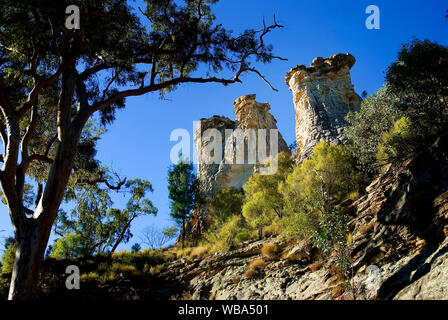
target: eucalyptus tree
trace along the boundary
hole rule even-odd
[[[66,188],[86,179],[91,183],[110,184],[93,160],[95,155],[95,143],[85,128],[89,123],[103,126],[114,122],[116,109],[125,108],[125,98],[153,92],[166,93],[185,83],[220,83],[224,85],[240,82],[244,73],[253,72],[268,82],[254,66],[254,62],[266,63],[278,58],[272,54],[272,46],[265,43],[265,35],[281,26],[275,22],[258,30],[247,30],[236,36],[216,22],[210,6],[217,0],[146,0],[146,8],[134,8],[125,0],[73,0],[67,1],[37,0],[1,0],[0,5],[0,133],[3,142],[2,167],[0,173],[0,182],[14,229],[17,250],[8,299],[29,299],[34,297],[46,246]],[[80,10],[79,29],[69,29],[65,23],[67,18],[66,9],[69,5],[76,5]],[[24,192],[26,184],[33,186],[35,197],[32,206],[24,204]]]

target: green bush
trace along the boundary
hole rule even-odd
[[[2,263],[1,269],[1,273],[5,274],[6,273],[11,273],[13,268],[15,258],[16,246],[14,245],[8,245],[6,249],[1,258],[1,265]]]
[[[352,192],[356,194],[360,192],[365,184],[365,180],[364,176],[356,167],[356,160],[351,153],[347,146],[338,145],[332,146],[323,141],[314,147],[312,157],[299,164],[281,185],[279,189],[284,198],[284,205],[283,209],[285,214],[282,223],[284,227],[284,234],[289,237],[296,237],[300,239],[310,237],[317,228],[322,217],[322,213],[316,203],[316,192],[325,195],[327,203],[338,203],[351,196]]]
[[[415,134],[411,121],[408,117],[403,117],[397,121],[396,121],[392,129],[388,132],[382,133],[382,142],[378,144],[377,161],[380,166],[397,161],[403,160],[413,155],[418,146],[421,142],[421,137]]]
[[[242,192],[232,187],[230,188],[225,188],[218,191],[213,199],[210,204],[210,210],[209,215],[212,220],[212,226],[218,227],[224,224],[230,216],[241,214],[241,209],[243,200],[243,196]]]
[[[387,86],[381,88],[374,94],[370,96],[362,102],[361,107],[359,111],[350,111],[347,115],[346,119],[351,124],[345,131],[346,135],[350,142],[349,145],[350,150],[355,157],[359,164],[360,168],[370,176],[374,175],[377,171],[376,162],[376,155],[378,151],[378,146],[381,141],[382,134],[391,130],[395,121],[399,119],[402,113],[399,109],[395,107],[398,98],[393,94],[388,91]]]
[[[361,191],[365,183],[365,177],[356,167],[356,160],[351,153],[347,146],[341,145],[335,145],[331,146],[323,140],[314,147],[312,157],[302,162],[299,166],[295,167],[292,173],[287,178],[281,188],[284,199],[300,199],[311,194],[314,190],[318,190],[322,189],[329,197],[338,201],[342,201],[355,191]]]
[[[244,219],[241,215],[234,215],[228,219],[226,223],[219,229],[215,231],[211,231],[207,233],[206,240],[215,245],[215,249],[220,250],[226,250],[237,244],[245,239],[245,235],[240,234],[245,231],[246,227]]]
[[[250,227],[258,230],[260,239],[263,235],[263,228],[271,225],[276,219],[280,219],[284,214],[284,198],[279,189],[280,184],[286,179],[293,168],[292,162],[289,156],[281,152],[278,156],[277,168],[276,173],[264,175],[256,173],[250,178],[244,187],[245,195],[245,201],[242,209],[243,215]],[[272,165],[272,159],[266,165],[269,169]]]

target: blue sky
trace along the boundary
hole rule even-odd
[[[173,224],[169,216],[169,203],[166,179],[167,169],[170,164],[170,151],[176,142],[170,142],[170,134],[174,129],[183,128],[192,132],[193,121],[216,115],[222,115],[234,119],[232,102],[241,95],[257,93],[257,101],[270,103],[272,113],[277,120],[278,128],[288,144],[294,141],[295,117],[291,93],[285,83],[284,76],[291,67],[302,64],[309,65],[316,56],[326,57],[338,53],[350,53],[358,60],[352,69],[352,81],[358,94],[365,90],[371,95],[383,84],[385,68],[395,60],[401,45],[415,38],[432,40],[448,46],[448,20],[444,18],[448,3],[441,0],[413,1],[348,0],[344,1],[325,0],[315,1],[287,0],[276,1],[268,0],[222,0],[213,6],[218,22],[237,33],[247,28],[260,28],[264,16],[269,25],[275,13],[278,22],[286,27],[270,34],[266,39],[274,45],[275,54],[288,59],[288,61],[275,61],[270,64],[256,66],[280,92],[274,92],[260,79],[254,75],[243,76],[243,83],[225,87],[217,84],[187,84],[166,96],[166,100],[161,100],[157,93],[127,99],[127,108],[117,112],[117,118],[99,144],[98,158],[124,176],[146,178],[153,184],[154,192],[149,198],[159,210],[158,216],[141,218],[132,225],[132,230],[136,237],[119,249],[129,248],[134,242],[139,242],[138,236],[143,228],[152,224],[169,226]],[[380,30],[369,30],[365,27],[366,7],[372,4],[380,8]],[[0,203],[0,230],[8,230],[0,234],[13,234],[6,207]],[[123,202],[116,198],[118,208]],[[135,3],[143,8],[141,0]]]

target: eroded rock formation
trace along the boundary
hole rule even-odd
[[[297,146],[296,159],[300,161],[309,156],[314,146],[323,139],[331,144],[346,143],[344,128],[348,125],[345,118],[348,111],[359,108],[362,99],[355,92],[351,81],[350,70],[356,62],[355,58],[349,54],[337,54],[325,59],[320,57],[315,58],[309,67],[301,65],[291,69],[286,75],[285,80],[293,94],[296,116],[296,134]]]
[[[195,238],[200,235],[207,223],[207,204],[220,189],[231,187],[241,189],[253,173],[259,169],[260,163],[258,156],[253,162],[248,153],[247,135],[244,138],[244,163],[237,163],[235,158],[231,159],[234,163],[225,158],[225,154],[231,154],[233,150],[236,150],[241,132],[245,132],[249,129],[254,129],[257,151],[261,143],[265,144],[267,157],[276,151],[271,149],[270,132],[267,130],[262,142],[258,138],[258,129],[277,129],[276,120],[269,111],[271,106],[267,103],[256,102],[256,94],[242,96],[235,100],[234,107],[235,121],[223,116],[216,116],[206,119],[201,119],[195,131],[194,141],[198,155],[198,178],[206,203],[203,207],[194,210],[190,222],[191,231],[189,233],[189,238]],[[206,161],[215,155],[218,150],[213,150],[210,157],[209,145],[216,142],[214,139],[203,138],[209,129],[216,129],[220,134],[221,149],[217,152],[221,154],[222,160],[217,163],[210,163]],[[290,154],[289,148],[279,132],[278,134],[278,152],[285,152]]]

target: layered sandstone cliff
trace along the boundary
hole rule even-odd
[[[207,224],[207,218],[208,204],[219,190],[230,187],[242,189],[249,177],[263,165],[264,159],[260,158],[258,152],[260,147],[265,147],[267,157],[282,152],[290,153],[289,148],[278,130],[275,119],[269,111],[270,107],[269,103],[260,103],[255,100],[256,94],[242,96],[235,100],[234,107],[235,121],[223,116],[216,116],[201,119],[195,130],[194,140],[198,157],[198,175],[201,191],[205,199],[205,203],[201,208],[197,208],[191,213],[189,238],[196,238],[200,236]],[[271,137],[276,138],[277,150],[271,150]],[[243,162],[237,159],[238,151],[243,153]],[[220,143],[220,149],[216,151],[216,142],[217,138]],[[251,133],[255,135],[251,137],[253,144],[248,140]],[[217,162],[213,159],[222,159]],[[271,134],[270,128],[274,130]],[[209,130],[216,130],[215,132]]]
[[[293,94],[293,99],[296,115],[296,134],[297,146],[296,159],[300,161],[308,157],[311,153],[314,146],[323,139],[331,144],[346,143],[344,129],[348,124],[344,118],[350,110],[359,108],[362,99],[355,93],[350,74],[350,70],[356,62],[355,58],[349,54],[337,54],[325,59],[320,57],[315,58],[309,67],[301,65],[291,69],[287,74],[285,80]]]
[[[271,143],[270,139],[271,135],[270,129],[278,130],[275,119],[269,112],[271,106],[267,103],[260,103],[255,100],[256,94],[239,97],[234,103],[234,113],[236,117],[236,122],[224,117],[214,116],[210,118],[201,120],[195,131],[195,144],[199,159],[198,170],[198,178],[201,183],[202,191],[208,196],[212,196],[221,189],[229,187],[242,188],[249,178],[260,165],[263,159],[258,158],[258,149],[262,143],[266,148],[266,155],[268,156],[276,153],[285,152],[290,153],[287,145],[280,133],[278,133],[277,150],[270,150]],[[208,129],[215,129],[219,131],[221,140],[221,150],[219,150],[222,158],[219,163],[209,163],[209,160],[216,154],[209,155],[210,152],[214,153],[217,151],[207,147],[209,143],[215,143],[214,139],[211,140],[203,137]],[[250,129],[255,129],[251,132],[256,135],[252,137],[256,143],[253,150],[250,149],[249,136],[248,134]],[[239,148],[243,148],[244,156],[243,163],[235,158]],[[241,138],[244,139],[244,144],[239,144],[239,142]],[[259,130],[267,129],[263,132]]]

